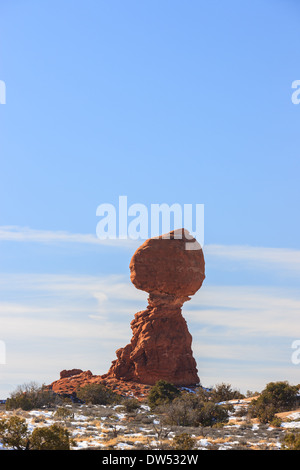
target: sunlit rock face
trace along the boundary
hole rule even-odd
[[[111,367],[105,377],[113,377],[121,380],[138,382],[144,384],[154,384],[161,379],[168,381],[176,385],[192,385],[200,382],[195,360],[191,349],[192,339],[181,311],[182,305],[186,301],[200,289],[205,278],[205,263],[202,249],[196,240],[184,228],[158,237],[151,238],[143,243],[135,252],[130,263],[130,278],[136,288],[149,293],[147,309],[136,313],[131,325],[133,335],[130,344],[116,351],[117,360],[113,361]]]

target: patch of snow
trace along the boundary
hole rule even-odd
[[[73,420],[74,419],[76,421],[86,421],[87,418],[85,418],[87,417],[81,414],[74,414]]]
[[[153,433],[153,430],[141,427],[140,428],[139,427],[140,431],[147,433]]]
[[[72,434],[75,438],[75,436],[79,436],[85,434],[85,431],[81,431],[81,430],[77,428],[76,430],[72,431]]]
[[[78,429],[85,429],[83,430],[87,429],[83,426],[79,426],[77,422],[72,421],[70,424],[77,427],[75,428]]]
[[[146,405],[142,404],[140,407],[140,408],[145,410],[146,411],[150,411],[150,407]]]
[[[298,421],[293,421],[291,422],[285,422],[281,423],[281,427],[286,428],[292,428],[297,429],[295,428],[300,428],[300,422]]]
[[[122,420],[126,418],[126,414],[122,413],[117,413],[115,416],[120,420]]]
[[[119,442],[116,446],[116,448],[124,450],[128,450],[134,447],[134,446],[127,444],[128,443]]]
[[[230,444],[233,445],[238,445],[241,443],[238,441],[231,441]]]
[[[117,431],[122,430],[126,430],[126,426],[118,425],[116,425],[115,428]]]
[[[187,387],[181,387],[181,390],[184,390],[189,392],[190,393],[196,393],[195,390],[193,390]]]
[[[241,400],[227,400],[229,401],[224,401],[216,403],[218,405],[224,405],[228,404],[235,405],[241,404]]]
[[[292,413],[285,417],[288,419],[290,419],[295,420],[300,419],[300,412],[296,412]]]
[[[198,445],[202,447],[206,447],[212,444],[208,441],[208,439],[203,438],[198,440]]]
[[[74,449],[84,448],[88,448],[89,446],[89,442],[87,441],[81,441],[76,443],[77,445],[78,446],[74,447]]]
[[[27,413],[29,414],[38,417],[51,417],[53,416],[53,412],[51,411],[48,412],[40,410],[32,410]]]

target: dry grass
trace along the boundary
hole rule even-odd
[[[291,415],[295,413],[300,413],[300,408],[298,408],[292,411],[290,411],[284,412],[276,413],[276,416],[284,420],[285,419],[289,417],[289,415]]]
[[[142,408],[133,413],[127,413],[119,408],[100,406],[88,406],[72,405],[73,416],[66,420],[61,421],[62,425],[68,428],[77,444],[77,448],[106,449],[168,449],[172,448],[174,436],[185,433],[193,437],[196,443],[196,449],[205,448],[211,450],[223,448],[230,449],[267,449],[271,450],[279,448],[279,444],[286,430],[282,428],[271,428],[267,425],[261,425],[254,419],[249,419],[245,416],[239,416],[240,404],[236,407],[237,415],[233,414],[230,422],[218,427],[196,427],[164,426],[160,421],[160,416]],[[49,424],[56,421],[53,416],[47,416],[47,410],[42,410],[38,415],[20,410],[16,410],[12,412],[6,412],[2,409],[0,413],[0,419],[16,414],[24,417],[30,426],[37,426]],[[300,412],[299,410],[278,414],[279,418],[288,420],[288,416],[292,413]],[[252,400],[243,401],[244,407]]]

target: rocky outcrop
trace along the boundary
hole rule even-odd
[[[133,255],[130,265],[131,279],[136,288],[149,292],[147,309],[137,313],[131,323],[133,335],[130,344],[116,351],[117,360],[113,361],[111,367],[105,377],[113,377],[121,380],[138,382],[144,384],[155,384],[158,380],[163,379],[178,385],[190,385],[199,383],[199,379],[195,360],[191,348],[192,338],[188,330],[186,322],[181,313],[181,307],[201,286],[205,277],[205,265],[203,253],[199,244],[195,249],[196,241],[185,229],[147,240]],[[193,245],[193,249],[189,249],[189,243]]]
[[[62,379],[74,376],[82,373],[84,372],[80,369],[72,369],[70,370],[64,370],[60,372],[60,379]]]
[[[130,264],[130,278],[135,287],[149,293],[147,309],[136,313],[131,323],[132,337],[128,345],[115,351],[117,358],[112,363],[108,373],[101,376],[93,375],[91,371],[83,371],[79,369],[63,370],[60,374],[60,379],[54,382],[49,386],[55,393],[73,395],[83,386],[92,383],[104,384],[122,395],[141,397],[145,396],[149,387],[161,379],[165,380],[179,386],[194,386],[200,383],[196,363],[192,351],[192,339],[181,311],[184,302],[188,301],[200,288],[205,278],[205,263],[202,249],[195,239],[185,230],[181,229],[162,236],[149,239],[139,247],[132,257]]]
[[[139,384],[132,382],[121,381],[121,380],[114,378],[104,378],[100,375],[95,375],[89,370],[76,374],[65,376],[64,371],[60,372],[60,378],[47,386],[48,389],[59,395],[75,398],[80,388],[90,384],[100,384],[111,389],[116,393],[122,396],[133,397],[142,400],[146,397],[149,391],[150,387],[146,385]]]

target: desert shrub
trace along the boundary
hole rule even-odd
[[[298,431],[292,431],[294,432],[290,432],[284,435],[281,448],[283,450],[300,450],[300,432]]]
[[[163,413],[164,417],[163,419],[166,424],[180,426],[198,426],[199,421],[198,417],[199,411],[201,406],[203,406],[203,402],[199,401],[197,396],[191,393],[184,392],[175,398],[170,402],[164,404],[159,407],[159,412]]]
[[[66,407],[58,407],[54,414],[54,418],[64,420],[74,417],[74,414],[72,409],[64,408]]]
[[[192,450],[196,445],[197,440],[193,438],[187,433],[183,433],[178,435],[173,438],[172,447],[175,450]]]
[[[164,413],[164,420],[166,424],[181,426],[212,426],[221,423],[227,422],[229,417],[228,408],[208,401],[203,402],[200,397],[195,394],[184,392],[169,403],[159,409]]]
[[[20,394],[21,395],[15,395],[8,398],[7,398],[5,407],[7,411],[8,410],[18,409],[19,408],[25,411],[33,410],[34,406],[34,405],[31,399],[30,398]]]
[[[290,385],[287,381],[281,381],[277,382],[270,382],[263,391],[261,395],[266,398],[269,402],[273,404],[277,411],[285,411],[290,409],[295,406],[298,390],[298,386],[294,386]]]
[[[211,426],[227,422],[229,418],[228,408],[210,402],[206,402],[200,410],[199,417],[199,425],[206,426]]]
[[[241,406],[241,407],[235,410],[234,415],[234,416],[238,417],[242,417],[247,416],[248,412],[248,411],[247,407],[243,406]]]
[[[127,413],[131,413],[137,411],[140,407],[140,403],[137,399],[133,398],[127,398],[122,401],[122,404],[124,408]]]
[[[246,398],[237,390],[232,389],[230,384],[220,383],[222,384],[217,384],[212,390],[210,395],[212,400],[217,403],[218,402],[222,402],[231,400],[235,399],[239,399]]]
[[[245,397],[246,396],[248,398],[252,397],[260,395],[259,394],[259,392],[255,391],[247,390],[246,393]]]
[[[6,410],[11,410],[20,408],[25,411],[30,411],[30,410],[44,407],[48,407],[54,404],[59,400],[54,392],[48,390],[43,386],[38,386],[35,382],[31,382],[18,387],[15,391],[11,393],[10,397],[6,401]]]
[[[212,390],[209,390],[202,387],[200,387],[196,390],[195,395],[198,397],[199,401],[205,402],[206,401],[210,401],[212,397]]]
[[[76,445],[70,438],[69,431],[60,426],[56,424],[52,424],[54,425],[36,428],[35,428],[32,433],[30,437],[30,442],[29,446],[30,450],[70,450],[70,445]]]
[[[10,418],[1,420],[0,423],[0,440],[4,446],[16,450],[22,450],[26,449],[35,450],[69,450],[71,445],[75,446],[75,442],[70,439],[69,431],[55,424],[54,425],[35,428],[31,434],[30,433],[25,419],[18,416],[11,416]]]
[[[180,390],[172,384],[164,380],[159,380],[150,390],[148,397],[148,403],[151,409],[166,403],[173,401],[176,397],[180,395]]]
[[[91,383],[93,384],[88,384],[78,390],[77,397],[84,402],[90,404],[108,405],[115,403],[119,403],[121,400],[120,396],[102,384],[97,384]]]
[[[0,421],[0,439],[2,443],[5,447],[11,448],[17,450],[21,450],[25,449],[27,444],[29,433],[27,424],[25,419],[17,416],[13,416],[8,419],[4,419]]]
[[[259,422],[265,424],[269,423],[275,418],[276,408],[267,400],[263,397],[260,397],[260,398],[256,400],[251,403],[248,409],[248,413],[250,417],[258,418]]]
[[[275,416],[270,422],[270,425],[274,427],[280,427],[282,423],[282,419],[278,417]]]
[[[92,420],[93,419],[96,419],[107,418],[111,417],[115,415],[115,410],[111,408],[104,406],[106,405],[102,405],[96,408],[97,409],[91,410],[85,409],[83,413],[86,416],[90,416]]]
[[[260,422],[264,423],[271,422],[277,412],[289,410],[295,406],[298,390],[298,386],[290,386],[287,381],[281,381],[279,382],[270,382],[261,393],[258,398],[253,400],[249,406],[249,412],[250,416],[258,418]]]

